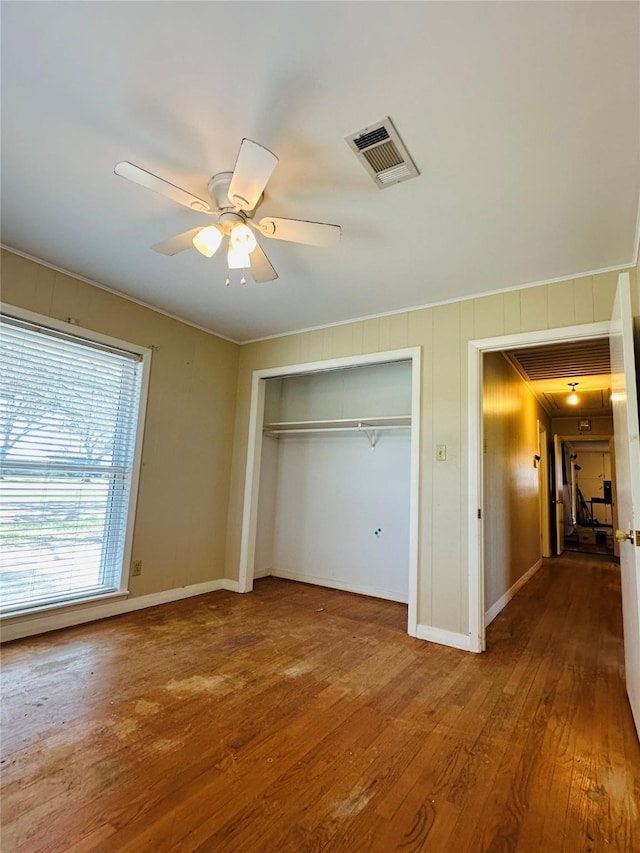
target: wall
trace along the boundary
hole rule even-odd
[[[273,413],[273,420],[288,421],[297,421],[325,419],[363,418],[390,415],[411,415],[411,363],[406,361],[322,372],[268,381],[264,407]],[[275,396],[271,388],[272,382],[279,397],[278,403],[269,401]]]
[[[150,381],[132,557],[143,561],[142,576],[130,579],[131,598],[208,582],[224,576],[227,516],[239,347],[130,301],[4,250],[2,254],[2,297],[6,306],[14,305],[47,316],[65,320],[72,317],[78,326],[153,348]]]
[[[259,490],[254,568],[254,578],[272,574],[274,563],[274,534],[275,528],[278,482],[278,468],[280,444],[278,438],[263,435],[260,470],[260,486]]]
[[[227,573],[231,579],[238,575],[252,370],[415,346],[422,347],[420,514],[419,543],[418,623],[468,636],[468,588],[467,353],[469,340],[520,332],[609,320],[617,281],[618,273],[608,273],[518,290],[280,337],[243,346],[240,355],[228,532]],[[631,270],[635,310],[640,317],[640,298],[635,270]],[[447,444],[447,461],[434,462],[436,444]]]
[[[597,437],[609,437],[613,436],[613,420],[612,416],[599,416],[589,418],[591,421],[591,430],[587,432],[580,431],[578,427],[579,422],[579,418],[564,417],[552,419],[552,431],[553,435],[558,435],[564,438],[570,438],[574,437],[586,440]]]
[[[485,609],[493,618],[506,603],[505,594],[530,570],[537,564],[541,556],[541,541],[538,468],[534,467],[534,457],[538,452],[538,419],[549,433],[551,420],[515,369],[500,352],[491,352],[483,356],[484,503]]]
[[[298,436],[280,439],[273,548],[273,574],[404,602],[408,601],[409,540],[410,434],[406,431],[382,433],[373,454],[365,435],[349,434]]]

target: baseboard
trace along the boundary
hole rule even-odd
[[[408,599],[399,597],[396,593],[392,593],[387,590],[363,585],[355,585],[342,582],[338,580],[319,577],[311,575],[291,572],[273,568],[269,573],[274,577],[308,583],[314,585],[326,587],[387,600],[395,601],[406,604]]]
[[[486,611],[485,616],[485,628],[491,623],[506,605],[516,594],[523,585],[529,581],[542,565],[542,558],[539,558],[536,563],[527,570],[512,586],[507,592]]]
[[[94,603],[87,605],[73,605],[66,609],[5,618],[0,628],[0,642],[4,642],[77,625],[158,605],[219,590],[238,591],[238,582],[227,579],[217,579],[211,581],[168,590],[142,596]]]
[[[263,570],[254,571],[253,577],[256,579],[272,576],[272,569],[261,569]]]
[[[471,651],[470,635],[459,633],[437,628],[432,626],[417,624],[416,638],[466,651]]]

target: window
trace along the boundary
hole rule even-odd
[[[0,595],[2,616],[63,603],[71,603],[124,591],[123,564],[129,558],[132,502],[132,489],[136,484],[141,402],[149,351],[133,345],[107,343],[108,339],[90,332],[68,333],[68,324],[47,321],[47,326],[25,319],[26,311],[18,316],[0,315]]]

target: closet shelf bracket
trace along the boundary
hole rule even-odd
[[[364,423],[358,423],[358,430],[365,434],[369,442],[371,447],[371,451],[374,452],[378,439],[378,433],[375,428],[368,424]]]

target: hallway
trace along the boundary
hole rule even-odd
[[[218,853],[353,851],[514,851],[547,853],[640,850],[640,750],[624,690],[618,566],[606,558],[569,554],[549,560],[488,627],[488,652],[478,656],[407,637],[405,605],[274,578],[260,579],[251,595],[218,592],[7,645],[3,651],[2,851],[214,851]]]

